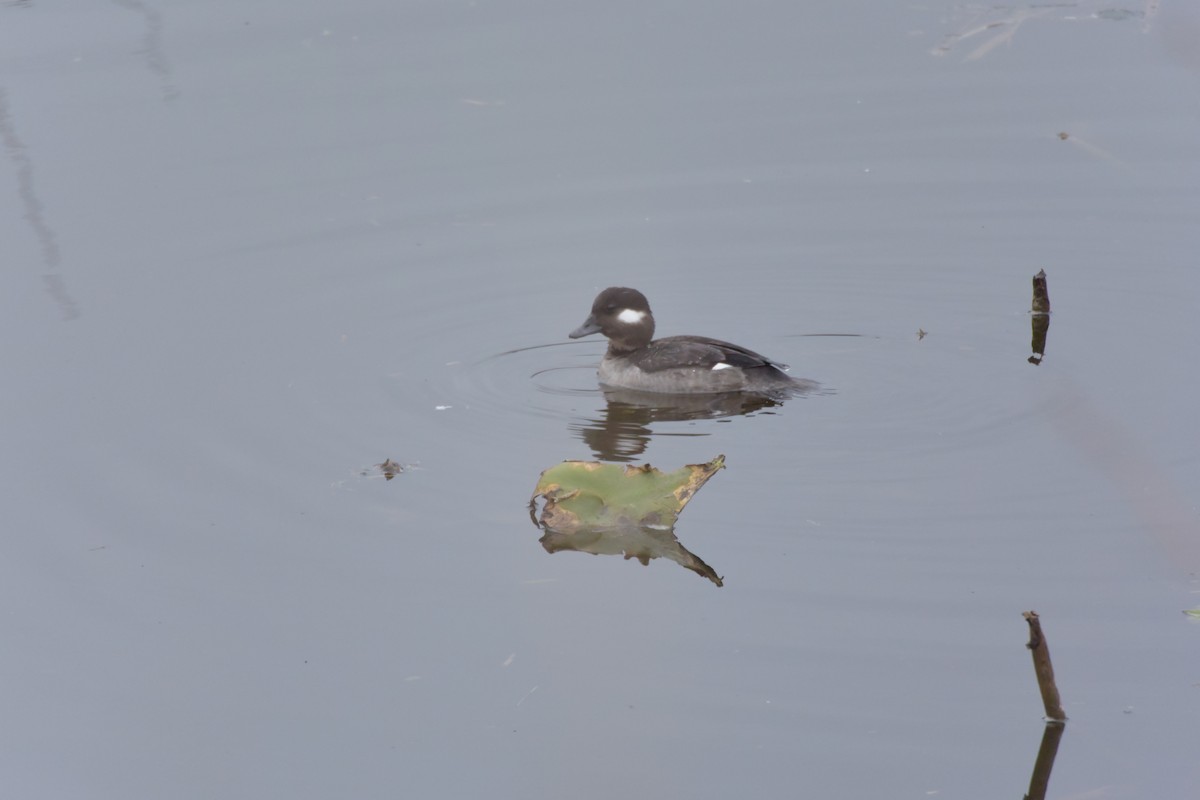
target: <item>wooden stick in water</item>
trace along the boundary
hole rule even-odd
[[[1041,629],[1039,615],[1033,610],[1022,613],[1030,627],[1030,640],[1026,646],[1031,652],[1036,675],[1044,705],[1046,717],[1051,722],[1065,722],[1067,717],[1062,707],[1059,692],[1056,684],[1047,643]]]
[[[1032,278],[1033,291],[1032,306],[1031,311],[1035,314],[1045,314],[1050,313],[1050,302],[1048,296],[1046,274],[1043,268]]]

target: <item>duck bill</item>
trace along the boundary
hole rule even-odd
[[[593,316],[589,316],[584,323],[569,334],[569,338],[576,339],[597,333],[601,331],[601,327],[597,322]]]

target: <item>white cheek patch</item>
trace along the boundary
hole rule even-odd
[[[724,362],[721,362],[714,365],[711,369],[713,371],[719,371],[717,370],[732,368],[732,365]]]
[[[621,311],[617,316],[618,320],[623,323],[630,324],[640,323],[646,316],[645,312],[626,308]]]

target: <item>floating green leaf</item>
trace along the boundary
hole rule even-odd
[[[672,528],[679,514],[694,495],[724,464],[724,455],[719,455],[708,463],[687,465],[670,473],[664,473],[648,464],[640,467],[597,462],[567,461],[546,470],[541,475],[530,503],[541,497],[546,501],[541,516],[541,525],[559,532],[570,532],[583,528],[591,529],[636,526],[664,529]]]

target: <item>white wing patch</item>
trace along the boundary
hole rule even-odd
[[[724,369],[732,368],[732,365],[724,362],[719,362],[721,363],[714,364],[711,369],[713,371]]]
[[[645,312],[627,308],[621,311],[616,317],[620,322],[628,324],[636,324],[641,322],[645,317]]]

